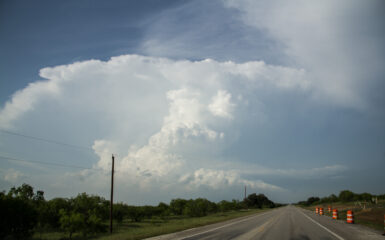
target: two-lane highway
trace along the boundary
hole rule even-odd
[[[316,215],[309,211],[292,206],[288,206],[262,213],[249,217],[224,222],[171,234],[150,238],[153,240],[164,240],[179,239],[189,240],[208,239],[219,240],[234,239],[238,240],[259,239],[299,240],[316,239],[336,239],[340,240],[344,239],[349,240],[363,239],[368,240],[373,239],[385,240],[385,238],[380,233],[359,225],[350,225],[340,221],[333,220],[329,217]]]

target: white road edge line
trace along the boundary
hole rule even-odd
[[[268,211],[268,212],[261,214],[255,215],[251,217],[245,218],[247,219],[242,219],[242,220],[230,223],[216,228],[207,230],[203,232],[201,232],[188,236],[180,238],[180,239],[184,239],[197,236],[203,234],[220,229],[226,227],[239,223],[246,221],[258,216],[262,216],[268,214],[266,213],[270,213],[273,211]]]
[[[300,210],[301,213],[306,217],[313,222],[327,231],[333,235],[338,239],[340,240],[344,240],[344,238],[343,238],[330,230],[324,226],[314,220],[308,216]]]

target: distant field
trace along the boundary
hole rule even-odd
[[[351,202],[345,203],[339,202],[331,204],[320,204],[309,206],[300,206],[308,210],[315,211],[315,207],[324,207],[324,214],[331,217],[333,214],[328,212],[328,206],[338,209],[339,219],[346,221],[346,214],[347,210],[352,210],[354,214],[354,220],[356,224],[361,224],[377,230],[384,230],[385,201],[382,201],[377,204],[367,203],[366,204],[360,203],[362,204]]]
[[[188,218],[190,217],[171,217],[164,219],[156,218],[144,220],[141,222],[133,222],[129,220],[124,220],[122,224],[118,225],[115,225],[113,234],[102,234],[88,237],[88,239],[121,240],[120,239],[134,240],[180,231],[191,228],[219,222],[239,217],[250,215],[268,210],[269,209],[249,209],[251,210],[238,211],[234,211],[222,213],[218,213],[202,217]],[[40,237],[40,233],[35,233],[34,238],[35,240],[40,239],[50,239],[57,240],[67,238],[68,234],[57,232],[53,232],[51,233],[43,233]],[[76,234],[71,239],[83,239],[80,234]]]

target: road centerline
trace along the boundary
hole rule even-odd
[[[235,240],[245,240],[252,239],[258,234],[262,232],[266,229],[267,226],[271,224],[279,218],[282,214],[278,216],[273,216],[268,220],[264,223],[258,227],[253,229],[252,230],[241,235],[234,239]]]

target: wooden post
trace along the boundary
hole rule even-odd
[[[112,233],[113,229],[112,223],[113,221],[112,222],[113,216],[113,197],[114,181],[114,155],[112,155],[112,164],[111,181],[111,188],[110,205],[110,233]]]

